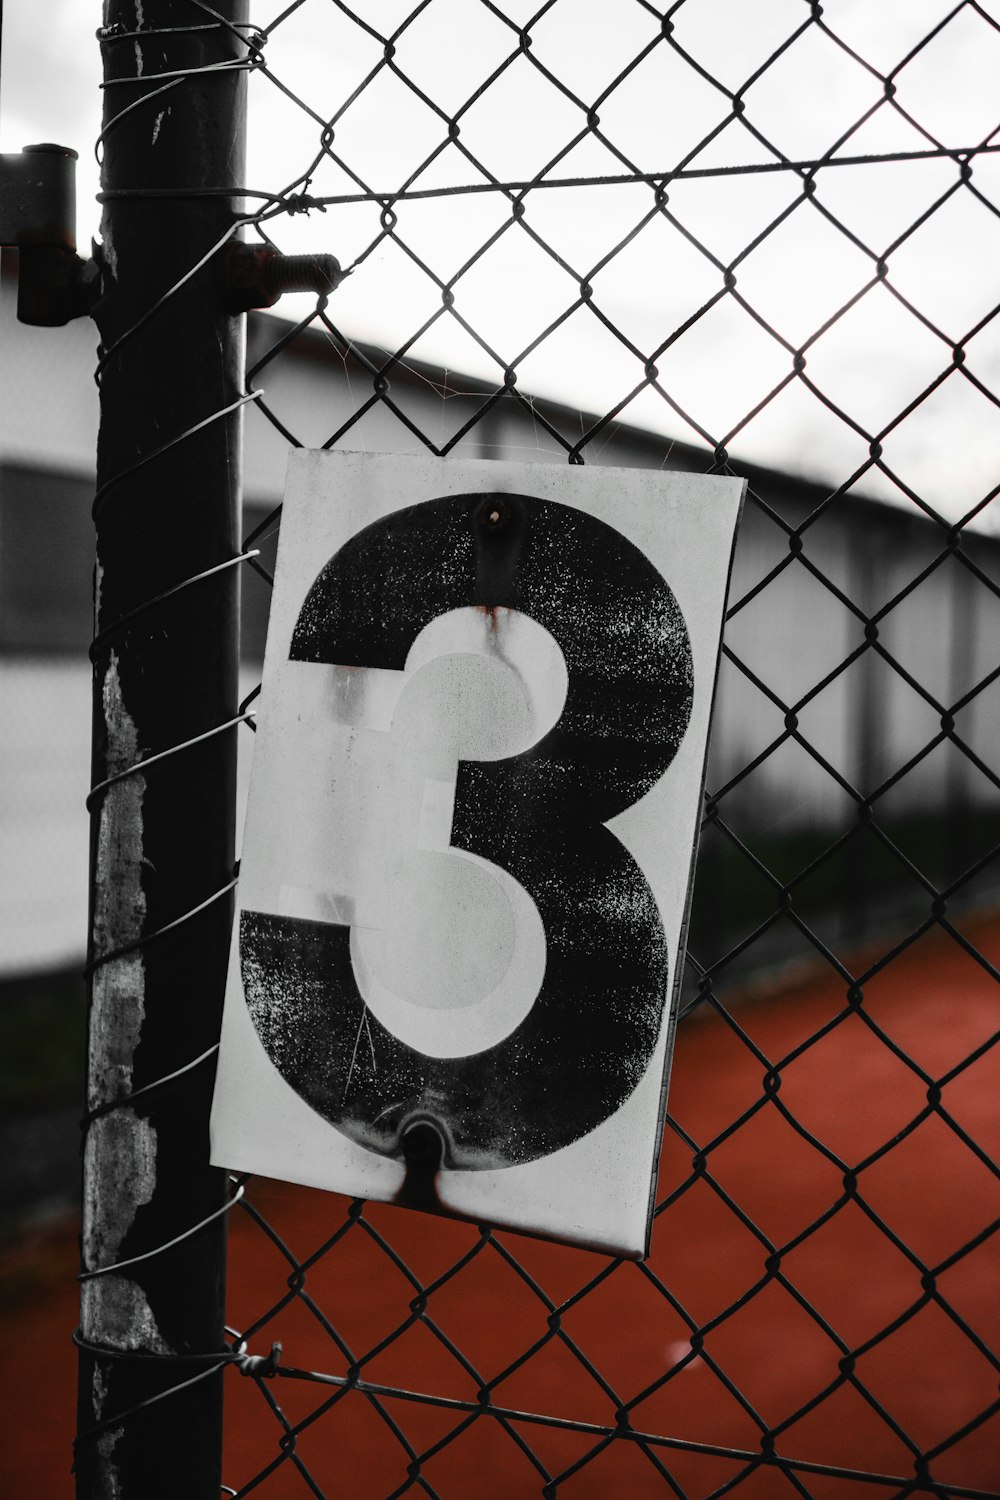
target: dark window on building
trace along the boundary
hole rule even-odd
[[[0,649],[63,652],[86,652],[92,636],[92,587],[94,556],[94,534],[91,513],[94,485],[88,478],[9,464],[0,466]]]
[[[86,653],[93,634],[94,529],[91,514],[94,486],[87,478],[0,463],[0,650],[60,653]],[[242,572],[242,606],[241,655],[248,661],[262,661],[271,597],[271,587],[246,563]],[[260,564],[273,576],[277,538],[277,521],[253,546],[261,550]],[[243,529],[245,536],[266,520],[274,506],[250,504],[245,507]]]

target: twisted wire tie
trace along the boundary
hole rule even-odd
[[[224,1205],[178,1235],[148,1251],[108,1265],[79,1271],[76,1279],[81,1282],[92,1280],[104,1275],[117,1274],[125,1269],[147,1261],[182,1243],[219,1218],[228,1214],[245,1194],[245,1183],[240,1183],[235,1192]]]
[[[99,87],[103,90],[123,84],[142,84],[167,79],[186,81],[191,78],[209,74],[223,74],[238,71],[250,71],[263,66],[263,59],[259,54],[253,53],[246,59],[234,59],[193,68],[171,70],[153,74],[131,75],[102,81]]]
[[[77,1328],[72,1335],[76,1347],[101,1359],[181,1365],[195,1363],[205,1363],[207,1367],[194,1375],[80,1432],[73,1440],[74,1453],[82,1445],[119,1426],[134,1415],[200,1382],[230,1365],[235,1365],[242,1374],[258,1380],[273,1377],[277,1370],[282,1350],[281,1343],[273,1343],[268,1356],[247,1355],[242,1338],[237,1348],[204,1354],[181,1355],[171,1354],[162,1355],[111,1349],[91,1342]],[[223,1486],[225,1493],[237,1493]]]
[[[235,401],[203,418],[155,449],[144,455],[133,464],[113,475],[96,490],[92,507],[92,515],[95,521],[108,491],[120,482],[207,426],[230,414],[251,401],[258,400],[265,393],[261,390],[245,394]],[[118,348],[129,334],[125,334],[105,354],[100,364],[103,368],[112,353]]]
[[[237,215],[223,234],[184,274],[155,301],[109,346],[101,349],[95,379],[98,385],[110,359],[119,349],[154,317],[159,310],[165,305],[244,227],[253,226],[259,230],[260,224],[284,210],[273,208],[254,214]],[[133,196],[145,196],[142,191],[122,190],[112,194],[97,194],[99,202],[106,196],[118,198]],[[247,195],[238,188],[226,189],[226,195],[235,198]],[[225,415],[231,408],[215,415]],[[254,394],[242,399],[254,399]]]
[[[288,213],[293,215],[297,213],[307,213],[314,209],[325,214],[327,205],[323,199],[304,193],[291,194],[282,199],[275,198],[274,202],[281,202]]]
[[[85,1132],[93,1122],[117,1109],[130,1106],[136,1101],[146,1097],[160,1088],[192,1072],[219,1051],[220,1044],[216,1042],[195,1058],[167,1074],[125,1095],[109,1100],[87,1112],[80,1121],[80,1129]]]
[[[96,956],[89,960],[84,969],[84,976],[89,978],[99,967],[142,949],[155,940],[178,928],[232,891],[238,883],[238,874],[225,885],[218,889],[196,906],[159,928],[134,940]]]
[[[256,717],[256,710],[248,710],[202,733],[147,757],[117,772],[94,785],[85,799],[85,805],[88,811],[92,811],[94,800],[102,793],[112,786],[135,774],[144,773],[147,768],[161,763],[167,759],[183,751],[217,736],[247,720]]]
[[[101,147],[112,130],[125,116],[166,92],[180,85],[184,79],[177,78],[170,81],[142,96],[126,106],[110,119],[101,130],[95,140],[94,147],[94,156],[99,165],[102,163]]]
[[[196,583],[260,556],[260,549],[252,548],[241,552],[223,562],[203,570],[174,585],[141,604],[128,611],[96,634],[91,644],[90,653],[92,662],[98,648],[127,625],[170,598]]]
[[[226,21],[221,18],[213,22],[180,26],[154,27],[128,30],[118,21],[98,29],[95,36],[102,45],[130,39],[145,39],[165,35],[183,34],[187,35],[210,31],[228,31],[235,34],[250,48],[266,45],[268,39],[265,33],[251,22]],[[238,29],[249,31],[249,37],[239,36]],[[202,6],[210,14],[217,14],[206,6]]]
[[[120,1349],[98,1344],[86,1338],[79,1327],[72,1333],[72,1340],[77,1347],[99,1358],[122,1361],[164,1364],[193,1364],[210,1363],[216,1368],[232,1364],[244,1375],[256,1378],[273,1378],[280,1362],[283,1346],[280,1341],[272,1343],[269,1355],[252,1355],[247,1352],[244,1338],[237,1338],[236,1347],[214,1351],[183,1353],[163,1353]]]

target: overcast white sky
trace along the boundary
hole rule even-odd
[[[520,388],[601,413],[618,403],[642,378],[642,365],[585,307],[530,354],[517,358],[544,327],[576,301],[579,285],[514,225],[455,287],[456,307],[504,361],[517,362]],[[5,0],[0,149],[54,139],[79,149],[79,241],[97,232],[93,141],[100,127],[99,4],[80,0]],[[950,347],[879,286],[807,350],[806,374],[865,429],[876,431],[951,363]],[[737,288],[753,309],[797,348],[870,279],[873,262],[810,203],[802,203],[737,269]],[[963,188],[888,258],[890,281],[950,340],[958,340],[992,311],[1000,295],[1000,217]],[[789,372],[792,356],[728,296],[656,360],[663,388],[718,441]],[[819,156],[883,96],[881,82],[813,27],[745,94],[746,118],[794,160]],[[956,371],[885,442],[886,460],[907,483],[950,516],[961,515],[991,488],[1000,472],[1000,425],[996,408]],[[942,143],[967,148],[1000,130],[998,0],[966,6],[896,79],[898,104]],[[660,216],[592,278],[595,305],[647,355],[721,288],[721,271]],[[726,99],[662,43],[599,110],[602,132],[644,172],[664,172],[730,113]],[[584,116],[521,57],[461,119],[461,139],[500,179],[529,179],[581,129]],[[473,0],[435,0],[398,42],[397,65],[448,112],[457,108],[517,44],[513,33]],[[659,30],[655,18],[635,0],[560,0],[532,30],[534,55],[590,103]],[[311,0],[275,30],[266,50],[269,68],[324,118],[332,117],[379,58],[381,48],[328,0]],[[337,123],[334,149],[374,190],[395,190],[444,137],[442,122],[385,69]],[[878,256],[957,179],[953,161],[833,167],[820,173],[817,199]],[[810,15],[803,0],[689,0],[675,12],[676,41],[727,87],[738,88]],[[863,461],[868,446],[796,379],[728,444],[734,454],[840,483]],[[793,173],[683,180],[670,187],[670,210],[724,264],[801,194]],[[395,245],[385,242],[338,291],[332,311],[345,334],[396,348],[441,306],[439,291]],[[583,276],[651,207],[650,188],[635,185],[532,191],[525,220]],[[398,204],[399,235],[446,280],[511,215],[506,197],[488,194]],[[823,20],[878,71],[889,72],[955,6],[937,0],[826,0]],[[314,156],[319,128],[263,75],[251,78],[249,187],[284,188]],[[359,203],[275,224],[282,249],[328,249],[350,264],[377,232],[378,209]],[[443,316],[412,351],[454,370],[495,377],[498,368],[452,317]],[[849,155],[925,149],[927,137],[885,101],[840,151]],[[734,121],[691,165],[713,167],[774,159]],[[1000,318],[989,321],[967,344],[966,367],[986,386],[1000,391]],[[622,417],[689,442],[698,436],[655,392],[645,391]],[[414,184],[417,188],[473,183],[484,179],[452,144]],[[600,175],[624,170],[610,150],[591,139],[558,166],[556,176]],[[386,32],[411,12],[410,0],[356,0],[357,13]],[[1000,155],[983,155],[974,164],[973,185],[1000,205]],[[348,175],[327,161],[311,183],[316,195],[357,192]],[[537,0],[499,0],[508,17],[521,25],[537,7]],[[888,480],[873,475],[865,490],[899,497]]]

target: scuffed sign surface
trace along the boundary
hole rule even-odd
[[[722,619],[743,482],[700,476],[301,452],[291,459],[266,657],[212,1130],[214,1163],[525,1230],[636,1257],[646,1245]]]

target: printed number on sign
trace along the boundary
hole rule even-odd
[[[479,994],[424,994],[418,1005],[389,991],[407,986],[406,962],[388,985],[377,955],[397,952],[361,912],[345,921],[244,910],[239,933],[241,974],[249,1011],[268,1056],[291,1087],[337,1129],[374,1152],[402,1158],[404,1137],[415,1125],[431,1123],[440,1135],[445,1166],[472,1169],[512,1166],[552,1153],[597,1128],[632,1094],[646,1070],[662,1026],[669,992],[668,951],[658,908],[639,866],[605,824],[640,800],[664,774],[675,755],[692,711],[693,669],[687,629],[671,589],[639,548],[601,520],[556,502],[507,494],[451,496],[394,512],[355,535],[326,564],[304,598],[289,658],[318,669],[342,669],[344,702],[351,698],[350,668],[388,686],[393,712],[380,733],[398,733],[419,668],[467,630],[490,633],[502,659],[507,639],[524,678],[543,670],[552,709],[517,753],[487,748],[453,763],[453,802],[437,852],[398,856],[400,917],[420,955],[420,914],[438,892],[480,882],[494,889],[498,931],[537,954],[509,973],[533,976],[523,993],[509,994],[499,973],[493,1012]],[[477,943],[474,916],[456,907],[454,973],[474,975]],[[485,1040],[456,1054],[466,1000]],[[408,967],[419,990],[421,969],[415,958]],[[383,922],[392,925],[393,900],[385,900]],[[431,808],[435,782],[422,775]],[[428,1019],[428,1041],[422,1042],[420,1014]]]

